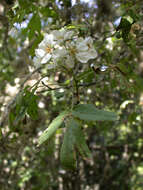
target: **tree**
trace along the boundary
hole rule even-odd
[[[0,185],[2,190],[13,189],[28,189],[32,190],[57,189],[66,190],[75,189],[123,189],[142,190],[142,173],[143,169],[142,162],[142,68],[142,4],[140,0],[132,1],[113,0],[107,1],[90,1],[86,3],[78,0],[74,4],[71,0],[47,1],[37,0],[27,1],[17,0],[19,1],[1,1],[0,6],[0,55],[1,59],[0,68],[1,93],[0,100],[1,116],[0,125],[0,153]]]

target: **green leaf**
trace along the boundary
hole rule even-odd
[[[107,120],[108,121],[112,121],[117,120],[117,115],[113,112],[106,111],[102,110],[100,110],[94,107],[94,105],[90,104],[81,104],[77,106],[76,106],[74,110],[72,111],[72,115],[79,118],[83,120],[96,121],[103,121]]]
[[[12,128],[13,127],[13,123],[15,119],[15,115],[12,109],[9,114],[9,127]]]
[[[75,137],[73,133],[73,123],[70,121],[68,124],[66,134],[65,132],[63,143],[61,148],[60,157],[61,163],[62,163],[64,167],[66,167],[70,169],[74,169],[76,166],[76,159],[75,144]]]
[[[31,92],[28,90],[28,86],[26,86],[24,90],[17,96],[16,100],[16,104],[9,116],[9,122],[10,126],[15,125],[16,125],[24,118],[26,113],[33,119],[37,119],[38,117],[38,109],[37,100],[38,96],[34,95],[35,89]]]
[[[69,112],[65,111],[63,112],[53,120],[51,124],[49,126],[42,134],[39,138],[38,143],[38,145],[40,145],[46,141],[53,135],[63,122],[63,121],[68,114],[68,113]]]
[[[41,7],[40,10],[41,14],[45,17],[56,17],[54,18],[58,17],[57,13],[53,10],[47,7]]]
[[[130,18],[131,16],[135,23],[136,22],[139,20],[139,16],[140,15],[136,14],[134,10],[130,9],[128,12],[128,13],[130,16]]]
[[[34,14],[31,19],[28,25],[29,32],[28,35],[30,41],[34,36],[35,38],[35,32],[39,32],[37,33],[40,34],[41,28],[41,23],[40,16],[38,14]]]
[[[123,18],[122,16],[122,18],[119,25],[116,30],[118,31],[119,30],[123,31],[122,32],[122,37],[124,41],[124,42],[128,42],[129,40],[129,38],[128,38],[130,30],[131,30],[132,22],[128,20],[130,19],[126,18]]]
[[[73,131],[76,139],[76,146],[79,152],[84,159],[91,159],[92,155],[91,157],[91,153],[86,143],[85,139],[84,134],[81,127],[77,121],[73,120],[73,125],[74,123],[73,127]]]
[[[0,129],[0,140],[1,140],[3,136],[1,127]]]
[[[38,96],[34,95],[34,93],[36,89],[32,89],[34,90],[32,92],[28,91],[29,90],[25,88],[24,91],[23,99],[22,102],[22,106],[24,106],[29,116],[33,119],[37,119],[38,117],[38,107],[37,102]]]
[[[88,70],[81,73],[77,76],[77,80],[79,80],[79,81],[88,77],[92,74],[93,74],[93,72],[91,69],[92,68],[88,69]],[[93,76],[95,75],[91,75]]]
[[[118,31],[119,30],[126,29],[124,28],[129,28],[130,27],[132,23],[130,23],[127,19],[122,17],[119,25],[116,30]]]
[[[43,37],[40,33],[39,35],[37,35],[36,39],[34,41],[32,46],[29,50],[30,55],[33,56],[35,55],[35,50],[40,42],[42,41]]]
[[[38,97],[35,95],[33,95],[30,100],[28,105],[27,112],[32,119],[37,119],[38,117],[38,108],[37,101],[36,101]]]
[[[26,107],[25,106],[21,106],[19,110],[17,107],[20,107],[18,106],[20,105],[16,106],[16,117],[14,123],[15,124],[17,125],[19,121],[20,121],[24,118],[26,111]]]
[[[91,154],[89,149],[86,143],[84,135],[80,125],[76,120],[72,118],[72,119],[69,120],[67,124],[67,130],[64,136],[64,140],[62,146],[60,156],[61,162],[64,166],[68,168],[73,169],[76,167],[76,150],[78,150],[82,157],[86,159],[87,158],[91,158]]]
[[[23,1],[24,0],[19,0],[19,3],[20,7],[25,8],[29,6],[29,4],[27,0]]]

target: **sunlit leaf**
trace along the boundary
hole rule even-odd
[[[46,141],[53,135],[63,122],[65,118],[68,114],[68,113],[69,112],[65,111],[63,112],[53,120],[49,126],[42,134],[39,138],[38,140],[38,144],[40,145]]]

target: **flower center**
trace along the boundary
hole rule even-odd
[[[87,45],[89,49],[91,48],[91,44],[88,43]]]
[[[46,52],[48,53],[52,53],[52,48],[49,46],[46,47]]]
[[[73,55],[77,53],[77,52],[76,48],[70,48],[70,54]]]
[[[59,40],[63,40],[63,36],[60,36],[60,35],[56,38]]]

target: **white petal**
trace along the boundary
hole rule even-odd
[[[67,56],[67,58],[65,62],[65,63],[69,68],[73,68],[74,66],[74,61],[73,57],[69,56]]]
[[[64,29],[62,30],[58,31],[60,30],[54,30],[52,33],[53,37],[54,35],[54,40],[55,40],[59,41],[64,40],[65,30]]]
[[[88,46],[84,44],[79,44],[77,47],[78,52],[79,51],[83,51],[81,52],[85,51],[88,51]]]
[[[91,44],[92,46],[93,42],[93,39],[91,37],[87,37],[86,36],[85,41],[87,44]]]
[[[67,53],[66,49],[61,47],[61,49],[58,49],[54,50],[52,58],[53,58],[53,62],[56,63],[62,60],[63,60],[64,57],[66,57]]]
[[[38,44],[39,49],[45,49],[46,45],[45,41],[43,41],[45,40],[41,41],[39,45]]]
[[[44,49],[48,46],[46,45],[54,45],[55,44],[54,40],[54,36],[51,34],[46,34],[45,33],[44,38],[41,42],[38,47],[39,47],[40,50],[41,48]]]
[[[59,36],[63,38],[63,40],[66,33],[66,31],[63,27],[59,32]]]
[[[85,40],[81,37],[79,38],[77,38],[76,42],[79,43],[84,41]]]
[[[79,52],[82,51],[87,51],[92,48],[93,48],[93,39],[91,37],[87,37],[84,39],[80,38],[77,42],[77,48]]]
[[[42,58],[46,53],[43,49],[35,49],[35,54],[38,58]]]
[[[53,34],[45,34],[43,41],[44,44],[45,42],[45,45],[54,45],[55,44],[54,39],[54,38]]]
[[[61,48],[54,50],[53,54],[56,56],[61,57],[62,57],[66,56],[67,52],[66,49],[61,47]]]
[[[87,45],[85,41],[84,40],[80,42],[77,42],[76,47],[77,50],[80,51],[87,51],[89,47]]]
[[[64,40],[66,40],[71,39],[74,34],[74,32],[72,31],[67,31],[64,36]]]
[[[88,53],[89,57],[89,59],[93,59],[97,57],[97,52],[93,49],[89,49]]]
[[[36,57],[34,57],[33,62],[34,62],[34,66],[37,68],[39,68],[41,65],[41,59]]]
[[[46,54],[41,61],[41,64],[43,64],[47,63],[50,59],[52,55],[50,54]]]
[[[55,40],[56,36],[58,36],[59,32],[58,30],[54,30],[53,29],[52,34],[54,37]]]
[[[81,62],[82,63],[87,63],[90,58],[89,59],[89,55],[88,52],[79,52],[81,53],[77,53],[76,56],[77,60]]]

